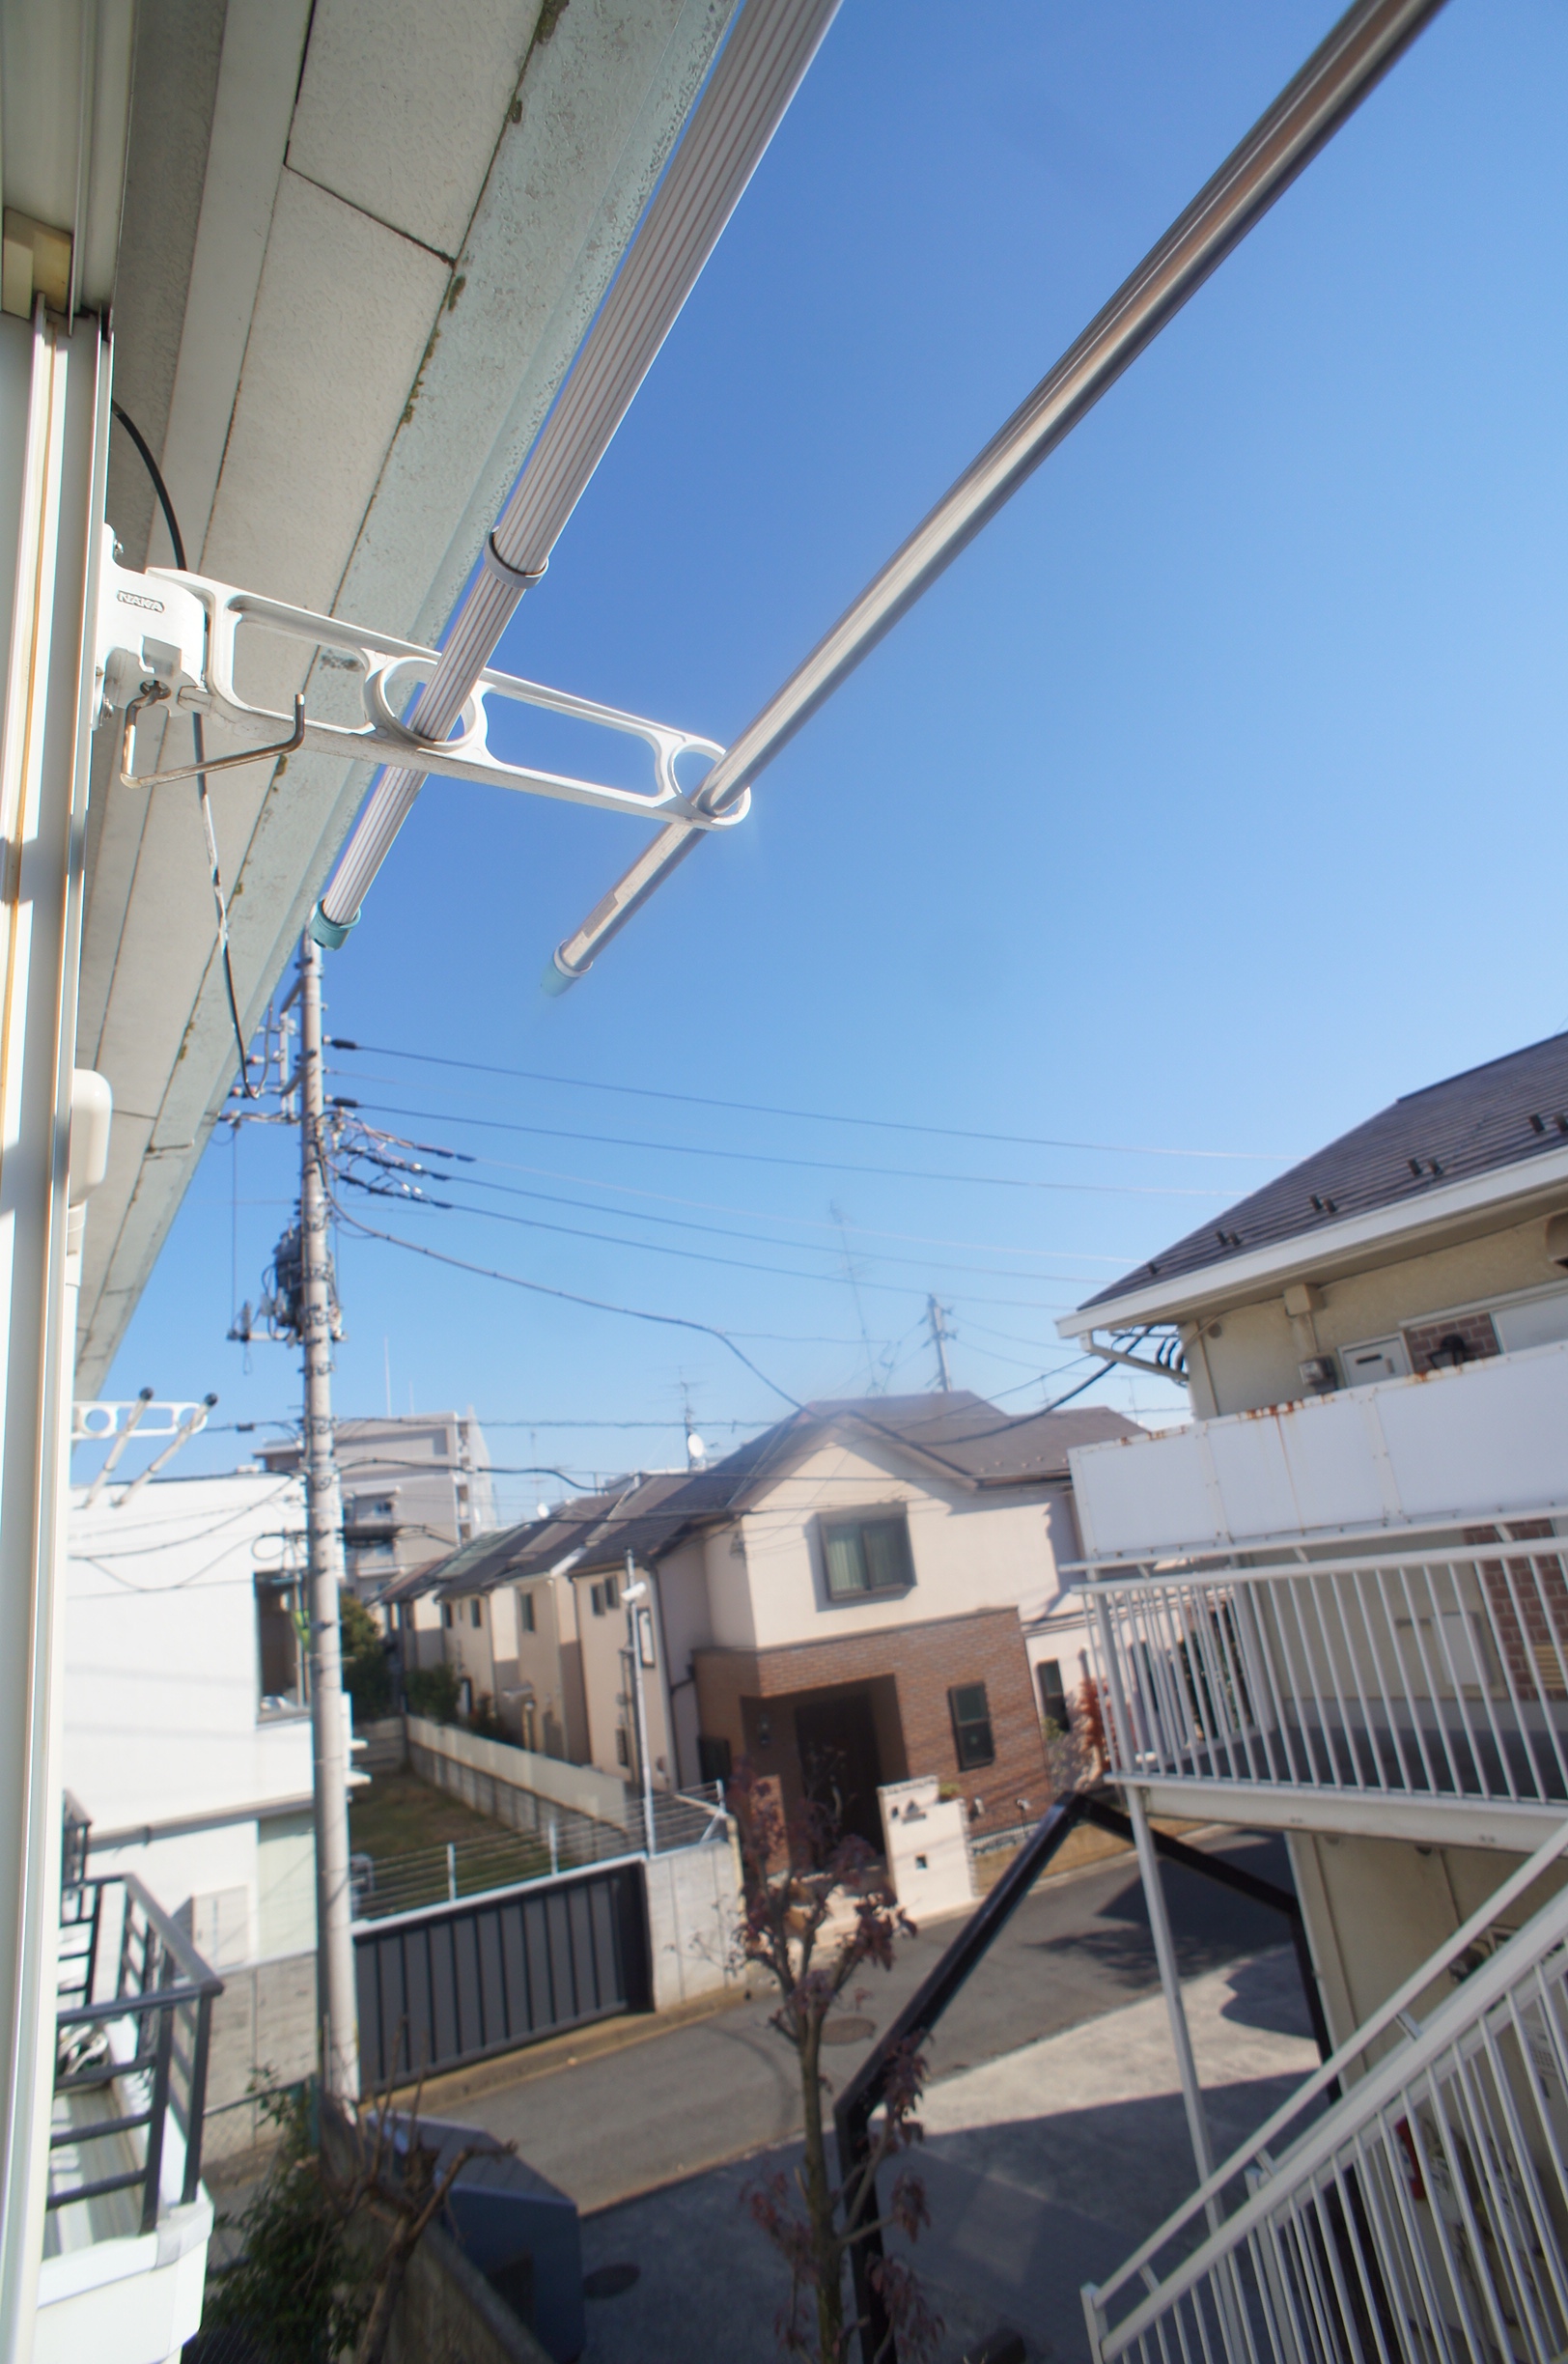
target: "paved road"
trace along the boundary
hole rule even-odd
[[[927,2137],[913,2164],[925,2186],[931,2222],[913,2248],[891,2237],[943,2326],[935,2364],[958,2364],[1001,2330],[1021,2334],[1027,2364],[1088,2364],[1080,2284],[1103,2279],[1192,2190],[1194,2171],[1163,2004],[1156,1993],[933,2085],[922,2111]],[[588,2217],[583,2226],[588,2338],[581,2364],[664,2364],[664,2359],[715,2358],[726,2364],[777,2364],[774,2315],[789,2292],[785,2266],[748,2216],[746,2188],[798,2164],[798,2142],[693,2177]],[[1212,2137],[1221,2157],[1257,2126],[1315,2061],[1293,1955],[1279,1949],[1186,1981],[1186,2001]]]
[[[771,2007],[758,1984],[745,2002],[662,2036],[465,2100],[448,2113],[517,2143],[521,2155],[591,2211],[790,2139],[800,2129],[800,2104],[793,2052],[768,2023]],[[934,2076],[947,2077],[1158,1991],[1158,1975],[1140,1885],[1130,1855],[1047,1887],[1028,1898],[942,2022],[930,2053]],[[1285,1928],[1278,1915],[1181,1869],[1167,1868],[1167,1892],[1184,1979],[1279,1945]],[[948,1919],[903,1945],[891,1973],[867,1973],[864,2001],[845,2009],[884,2028],[962,1925]],[[1245,1835],[1205,1847],[1288,1887],[1288,1856],[1282,1839]],[[870,2037],[828,2053],[832,2072],[846,2079],[869,2047]]]

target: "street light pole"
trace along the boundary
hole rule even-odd
[[[318,1924],[318,2012],[322,2032],[322,2071],[327,2092],[350,2104],[358,2098],[359,2077],[348,1813],[348,1727],[342,1684],[340,1616],[343,1573],[342,1506],[335,1458],[330,1382],[332,1337],[324,1142],[324,1092],[320,947],[307,933],[301,945],[300,1194],[301,1332],[304,1363],[304,1467],[310,1601],[310,1658]]]
[[[650,1596],[647,1582],[636,1578],[633,1552],[630,1549],[626,1553],[628,1626],[644,1803],[646,1847],[650,1858],[657,1853],[653,1787],[639,1627],[640,1604]]]

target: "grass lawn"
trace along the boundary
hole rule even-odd
[[[441,1789],[406,1771],[376,1774],[369,1787],[351,1792],[350,1814],[351,1849],[379,1859],[454,1843],[517,1836],[505,1824],[474,1811]]]
[[[350,1812],[351,1851],[375,1860],[375,1885],[363,1895],[360,1908],[372,1917],[443,1901],[454,1892],[462,1897],[546,1874],[552,1869],[547,1843],[470,1809],[445,1791],[406,1771],[376,1776],[368,1788],[352,1793]],[[455,1861],[449,1869],[444,1853],[449,1843],[455,1847]]]

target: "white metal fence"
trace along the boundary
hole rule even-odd
[[[1225,1781],[1548,1803],[1568,1800],[1568,1517],[1547,1513],[1396,1550],[1368,1543],[1335,1557],[1278,1559],[1252,1565],[1189,1559],[1172,1565],[1100,1570],[1081,1588],[1092,1612],[1110,1771],[1130,1778]]]
[[[655,1791],[651,1847],[642,1796],[629,1793],[625,1823],[604,1821],[539,1798],[537,1827],[527,1830],[481,1830],[473,1837],[388,1855],[354,1854],[350,1861],[355,1921],[366,1922],[462,1899],[639,1853],[668,1853],[709,1842],[726,1829],[722,1785],[714,1782],[678,1793]]]
[[[1103,2286],[1083,2292],[1095,2364],[1125,2357],[1157,2364],[1558,2364],[1568,2349],[1568,1890],[1560,1890],[1517,1931],[1510,1921],[1542,1872],[1568,1847],[1565,1824],[1441,1951]],[[1412,2009],[1437,1983],[1441,1998],[1420,2021]]]

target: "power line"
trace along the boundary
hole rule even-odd
[[[375,1228],[334,1202],[334,1211],[342,1222],[360,1234],[460,1270],[563,1302],[658,1326],[675,1327],[711,1337],[719,1342],[773,1393],[797,1410],[801,1408],[798,1400],[757,1366],[730,1335],[714,1326],[691,1319],[624,1307],[479,1265]]]
[[[1114,1255],[1094,1252],[1013,1247],[986,1242],[958,1241],[932,1235],[907,1234],[845,1221],[842,1225],[799,1215],[783,1215],[762,1210],[734,1208],[726,1203],[705,1201],[622,1183],[471,1153],[446,1153],[432,1149],[428,1154],[456,1154],[464,1162],[486,1166],[499,1171],[524,1173],[627,1196],[648,1199],[661,1205],[686,1206],[702,1212],[733,1215],[744,1220],[795,1225],[838,1233],[842,1228],[859,1237],[888,1239],[914,1246],[956,1249],[1001,1256],[1031,1255],[1042,1252],[1065,1256],[1077,1261],[1106,1264],[1124,1269],[1136,1261],[1131,1251]],[[1034,1278],[1064,1280],[1076,1285],[1084,1285],[1084,1277],[1050,1274]],[[357,1109],[358,1103],[341,1103]]]
[[[369,1196],[395,1198],[399,1204],[418,1205],[637,1251],[832,1287],[844,1286],[842,1274],[818,1273],[755,1261],[657,1241],[630,1239],[489,1207],[476,1207],[421,1194],[417,1196],[378,1187],[348,1172],[340,1172],[338,1180]],[[897,1284],[866,1280],[862,1287],[907,1298],[910,1294],[924,1295],[927,1291],[921,1283]],[[1070,1310],[1066,1305],[1042,1308],[1047,1310]],[[1008,1299],[999,1302],[1012,1305],[1022,1301]]]
[[[792,1121],[834,1124],[1006,1145],[1115,1154],[1241,1162],[1288,1163],[1274,1153],[1188,1149],[1036,1137],[744,1102],[639,1085],[512,1068],[386,1046],[363,1045],[350,1038],[328,1038],[328,1047],[346,1052],[386,1056],[538,1084],[662,1101],[721,1111],[783,1118]]]
[[[1054,1181],[867,1166],[841,1160],[817,1160],[769,1153],[595,1134],[573,1129],[546,1127],[516,1121],[371,1104],[361,1104],[374,1113],[417,1121],[522,1134],[529,1137],[565,1140],[648,1152],[691,1156],[824,1172],[851,1172],[871,1177],[1094,1196],[1131,1196],[1160,1198],[1170,1196],[1226,1198],[1228,1192],[1178,1186],[1130,1185]]]
[[[446,1175],[432,1173],[430,1178],[448,1184],[460,1181],[463,1185],[599,1215],[613,1211],[625,1219],[701,1232],[705,1236],[728,1238],[767,1247],[783,1246],[800,1252],[833,1255],[836,1252],[825,1242],[821,1247],[809,1242],[769,1240],[751,1232],[680,1217],[662,1216],[634,1209],[606,1210],[590,1202],[559,1194],[530,1189],[524,1186],[492,1181],[480,1174]],[[1025,1282],[1049,1284],[1053,1281],[1079,1288],[1090,1284],[1085,1276],[1031,1271],[1015,1276]],[[868,1250],[857,1250],[857,1260],[908,1268],[928,1266],[931,1259],[891,1255]],[[943,1259],[942,1270],[995,1280],[1016,1277],[996,1272],[994,1268],[950,1263]],[[477,1157],[463,1161],[506,1170],[531,1170],[507,1166],[503,1161]],[[811,1219],[760,1216],[755,1220],[804,1223]],[[994,1253],[1025,1254],[1032,1252],[1026,1250],[995,1250]],[[581,1233],[577,1236],[600,1237],[604,1235]]]

